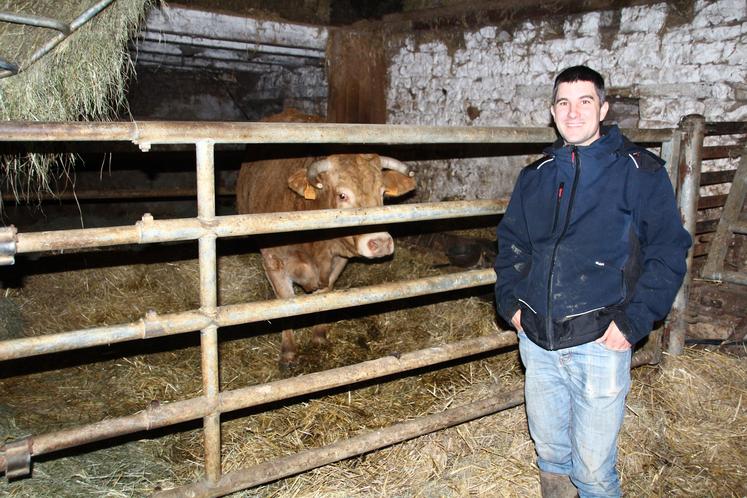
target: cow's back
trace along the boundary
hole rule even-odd
[[[239,214],[290,211],[299,211],[313,209],[314,203],[305,199],[291,191],[287,182],[289,177],[297,170],[308,166],[317,158],[302,157],[296,158],[265,160],[243,163],[240,170],[236,185],[237,201],[237,210]],[[325,121],[320,116],[308,115],[291,108],[280,113],[261,119],[265,122],[312,123],[320,123]]]

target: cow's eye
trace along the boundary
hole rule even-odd
[[[346,201],[348,200],[348,196],[346,193],[342,192],[341,192],[339,193],[338,194],[338,198],[342,201]]]

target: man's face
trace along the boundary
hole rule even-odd
[[[584,146],[590,144],[600,137],[600,123],[606,115],[608,110],[608,103],[601,104],[593,83],[589,81],[578,81],[559,83],[555,100],[551,108],[551,113],[560,134],[567,144]]]

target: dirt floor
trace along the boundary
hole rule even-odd
[[[661,365],[636,368],[620,443],[619,469],[627,496],[747,496],[747,365],[744,357],[689,347],[681,357],[666,357]],[[220,329],[221,389],[232,389],[478,336],[499,332],[489,287],[427,299],[418,299],[289,322],[255,324]],[[191,334],[0,363],[0,436],[4,441],[135,413],[155,399],[163,403],[201,395],[199,334]],[[370,496],[391,497],[540,496],[533,447],[528,437],[523,406],[362,456],[242,492],[233,496],[333,497]],[[516,349],[352,389],[302,398],[262,411],[258,409],[223,416],[223,471],[229,471],[463,404],[522,386],[523,374]],[[31,336],[136,321],[150,309],[163,313],[198,308],[198,269],[193,245],[162,246],[156,251],[107,251],[20,260],[13,269],[1,269],[4,338]],[[202,431],[199,421],[33,459],[33,478],[0,483],[0,497],[145,496],[157,489],[185,484],[202,477]],[[339,289],[462,271],[442,259],[400,243],[394,258],[380,263],[351,263],[339,281]],[[219,265],[220,305],[272,298],[256,252],[244,253],[234,245],[223,247]],[[279,329],[297,325],[302,364],[292,373],[278,371]],[[312,347],[307,327],[318,321],[333,323],[327,347]]]

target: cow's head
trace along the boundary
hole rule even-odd
[[[294,192],[315,203],[317,209],[332,208],[382,207],[384,196],[393,197],[402,195],[413,190],[415,186],[413,174],[405,164],[392,158],[379,156],[374,154],[347,154],[330,156],[314,162],[307,167],[295,172],[288,180],[288,185]],[[368,258],[385,257],[393,252],[393,239],[387,232],[380,232],[340,238],[348,253],[340,255],[348,257],[358,255]]]

